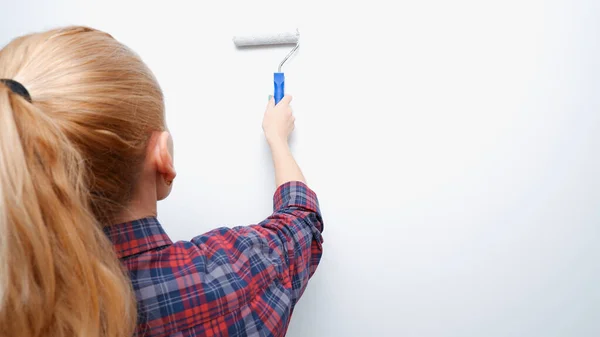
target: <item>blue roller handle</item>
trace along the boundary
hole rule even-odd
[[[275,104],[278,104],[284,96],[284,86],[285,80],[284,73],[280,72],[276,72],[275,74],[274,72],[274,94]]]

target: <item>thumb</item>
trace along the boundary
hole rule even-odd
[[[292,100],[292,96],[290,95],[285,95],[280,101],[278,104],[284,105],[288,105],[290,104]]]

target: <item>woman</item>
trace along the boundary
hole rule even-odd
[[[153,75],[138,56],[107,34],[88,28],[74,27],[19,37],[0,51],[0,227],[0,336],[284,336],[295,305],[320,261],[322,222],[315,193],[305,185],[303,176],[290,152],[287,141],[294,124],[288,96],[275,106],[271,99],[264,116],[263,129],[272,151],[277,187],[274,198],[274,213],[258,225],[233,228],[221,228],[196,237],[189,242],[171,242],[156,218],[156,202],[169,196],[176,174],[173,163],[171,138],[166,128],[162,93]]]

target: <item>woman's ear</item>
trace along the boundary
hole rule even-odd
[[[165,131],[159,133],[154,150],[155,152],[154,156],[156,163],[157,170],[162,178],[164,185],[170,189],[172,183],[176,176],[176,173],[173,162],[173,147],[171,137],[169,132]]]

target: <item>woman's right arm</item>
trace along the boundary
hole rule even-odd
[[[257,225],[217,229],[194,238],[192,242],[203,251],[202,267],[203,280],[211,282],[204,289],[212,289],[215,295],[204,296],[208,312],[214,310],[215,315],[241,308],[242,315],[249,315],[247,319],[253,321],[254,325],[267,327],[273,335],[282,335],[285,331],[294,306],[306,288],[309,278],[313,275],[322,256],[322,239],[323,223],[316,195],[306,184],[302,173],[292,155],[287,142],[290,134],[294,127],[294,119],[289,103],[292,97],[286,96],[276,107],[271,99],[265,112],[263,128],[272,152],[277,188],[273,200],[273,214]]]
[[[192,242],[204,251],[206,279],[222,280],[237,293],[235,302],[241,302],[239,297],[256,296],[267,290],[267,297],[271,296],[278,297],[277,308],[291,311],[306,288],[309,280],[316,270],[322,255],[322,240],[323,222],[316,194],[301,181],[291,181],[279,186],[273,197],[273,213],[257,225],[219,228],[194,238]],[[274,286],[279,289],[272,294],[268,294]]]
[[[294,128],[295,116],[294,118],[290,104],[292,97],[287,94],[277,105],[273,104],[275,99],[271,98],[266,109],[263,121],[263,129],[264,133],[271,150],[275,171],[276,186],[280,186],[287,182],[294,181],[298,181],[306,183],[305,179],[290,150],[288,142],[289,137]]]

